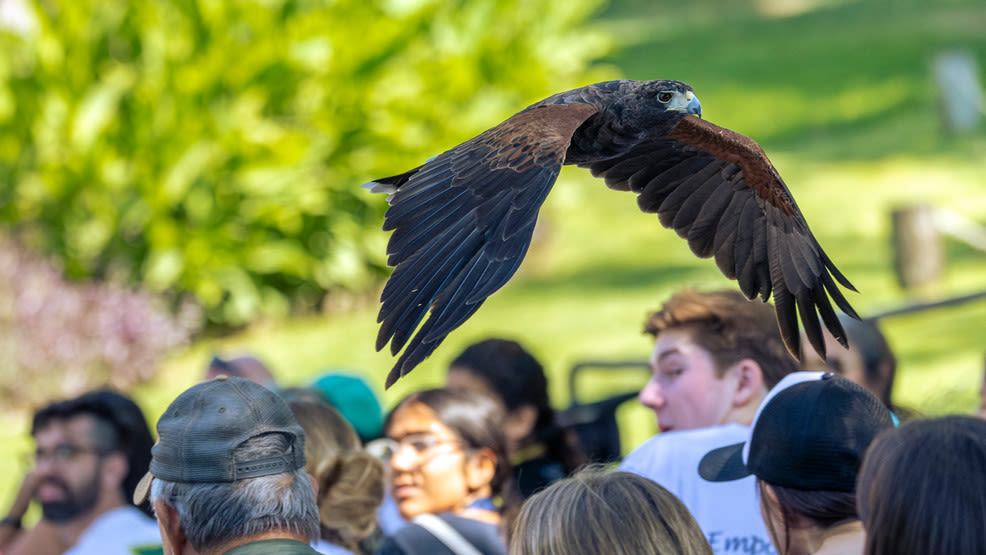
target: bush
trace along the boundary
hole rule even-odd
[[[160,361],[170,350],[186,344],[200,322],[200,315],[193,305],[185,304],[177,317],[154,294],[104,283],[70,283],[65,281],[55,265],[30,254],[10,241],[2,241],[0,247],[0,400],[6,408],[35,407],[54,399],[74,397],[98,387],[110,385],[123,392],[154,377]]]
[[[58,257],[70,277],[119,278],[177,298],[184,291],[195,295],[211,322],[238,325],[255,317],[318,309],[327,292],[366,290],[385,277],[385,235],[380,231],[384,200],[357,187],[370,179],[404,171],[543,96],[602,78],[601,71],[587,72],[587,64],[605,53],[607,40],[584,24],[601,0],[459,0],[231,0],[155,2],[43,1],[38,2],[29,31],[0,35],[0,81],[0,217],[29,248]]]

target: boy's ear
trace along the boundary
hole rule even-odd
[[[733,398],[733,402],[735,406],[744,406],[753,401],[759,402],[760,393],[762,393],[764,387],[763,374],[762,370],[758,363],[751,359],[744,359],[733,366],[733,371],[737,372],[736,389]]]

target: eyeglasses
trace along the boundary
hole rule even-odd
[[[415,456],[419,457],[442,445],[457,445],[462,444],[458,439],[446,438],[430,434],[410,434],[398,440],[390,438],[379,438],[368,443],[365,448],[368,453],[384,461],[389,461],[395,456],[409,449]]]
[[[28,464],[31,466],[36,466],[42,462],[48,460],[60,464],[68,463],[82,454],[91,453],[95,454],[101,457],[109,453],[105,450],[81,446],[70,444],[60,444],[49,450],[42,449],[38,449],[32,454],[28,456]]]

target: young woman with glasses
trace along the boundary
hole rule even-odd
[[[506,554],[506,544],[502,530],[508,529],[510,517],[516,510],[510,482],[512,474],[502,424],[503,413],[498,402],[478,393],[464,390],[433,389],[410,394],[393,409],[385,423],[385,438],[367,447],[389,462],[391,492],[401,515],[412,523],[386,539],[378,554]]]

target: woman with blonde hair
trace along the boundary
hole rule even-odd
[[[712,550],[695,520],[681,501],[657,483],[635,474],[619,471],[606,471],[600,466],[592,466],[568,478],[557,482],[528,499],[518,515],[511,536],[510,555],[593,555],[597,554],[712,555]]]
[[[379,460],[364,451],[359,437],[353,428],[335,409],[323,402],[297,399],[287,402],[305,433],[306,470],[315,479],[318,490],[317,501],[320,518],[321,540],[313,547],[321,553],[329,555],[342,555],[351,553],[363,555],[373,552],[382,537],[378,528],[376,512],[383,500],[385,488],[385,467]]]

